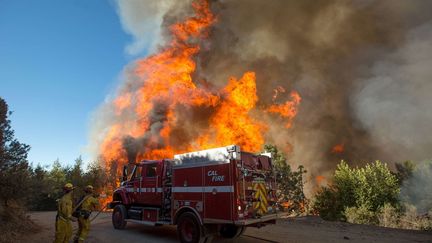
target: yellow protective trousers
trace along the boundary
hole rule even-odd
[[[84,217],[80,217],[79,216],[78,221],[79,228],[76,235],[74,239],[74,242],[77,242],[82,243],[87,237],[89,233],[90,229],[90,219],[85,219]]]
[[[68,220],[63,219],[59,217],[57,217],[55,227],[55,239],[54,243],[68,243],[72,236],[72,226],[70,221]]]

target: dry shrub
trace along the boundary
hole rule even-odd
[[[401,214],[400,214],[399,210],[398,210],[390,204],[386,203],[379,211],[379,214],[377,215],[379,223],[380,226],[394,228],[399,228],[400,221],[399,220]]]
[[[372,211],[368,208],[362,205],[359,207],[348,207],[344,210],[344,214],[346,218],[346,221],[350,223],[361,224],[367,224],[374,225],[378,224],[378,220],[375,212]]]
[[[414,205],[408,204],[404,204],[402,212],[400,209],[396,208],[389,204],[385,204],[380,210],[377,216],[379,221],[379,225],[385,227],[397,228],[417,230],[432,230],[432,210],[428,213],[423,214],[419,214],[417,209]]]
[[[0,235],[1,235],[0,239],[0,243],[7,242],[16,242],[25,234],[33,233],[38,232],[39,228],[29,217],[26,213],[25,209],[18,203],[12,200],[7,207],[3,205],[0,208]]]
[[[399,227],[402,228],[406,229],[425,230],[432,230],[432,210],[428,213],[421,215],[418,214],[417,208],[413,205],[406,204],[405,207],[405,211],[403,215],[402,215],[400,219],[400,223]]]

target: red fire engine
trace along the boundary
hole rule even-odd
[[[176,155],[174,159],[154,160],[146,160],[125,166],[121,186],[114,191],[113,200],[109,207],[113,209],[112,222],[115,229],[123,229],[130,222],[154,226],[165,225],[177,225],[178,234],[181,242],[200,242],[212,237],[216,232],[227,238],[233,238],[242,234],[247,226],[259,227],[269,224],[274,224],[277,218],[278,206],[276,200],[276,186],[274,172],[269,154],[262,154],[258,155],[241,151],[239,146],[234,145],[224,147]]]

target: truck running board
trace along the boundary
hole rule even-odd
[[[125,221],[135,223],[141,224],[149,226],[164,225],[168,225],[172,223],[169,221],[159,221],[155,222],[151,221],[144,221],[132,219],[125,219]]]

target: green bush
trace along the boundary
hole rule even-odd
[[[372,217],[371,214],[375,214],[387,203],[394,206],[398,205],[399,187],[398,181],[395,175],[391,173],[386,164],[379,161],[369,164],[362,168],[351,168],[345,161],[341,161],[336,170],[330,187],[319,190],[315,198],[314,204],[314,208],[324,219],[331,220],[347,220],[351,222],[376,224],[378,221],[377,217]]]
[[[319,212],[319,214],[323,219],[328,220],[344,220],[343,210],[343,206],[339,197],[339,193],[337,192],[335,188],[323,187],[320,189],[315,197],[313,206],[314,210]]]

